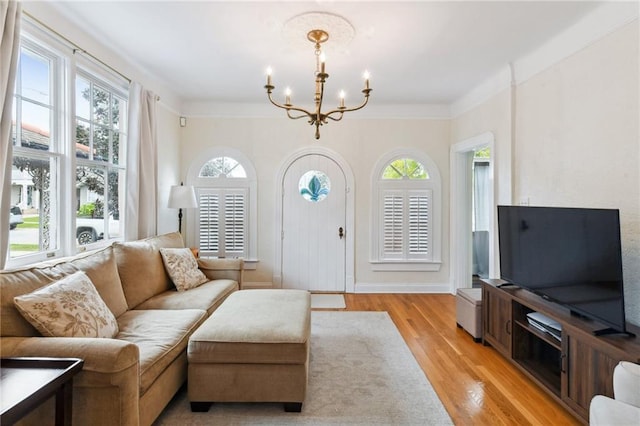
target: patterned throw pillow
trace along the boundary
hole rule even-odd
[[[15,297],[13,302],[19,311],[43,336],[54,337],[90,337],[113,338],[118,332],[118,325],[115,317],[101,298],[92,282],[84,272],[79,271],[56,282],[30,293]]]
[[[196,287],[208,281],[208,279],[198,267],[196,259],[189,248],[161,248],[160,250],[166,270],[178,291],[185,291]]]

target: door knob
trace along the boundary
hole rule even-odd
[[[342,227],[339,227],[338,234],[340,239],[342,239],[344,235],[344,231]]]

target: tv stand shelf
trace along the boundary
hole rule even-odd
[[[640,363],[640,338],[621,334],[597,336],[596,332],[602,328],[602,324],[572,315],[568,309],[516,286],[500,286],[506,282],[499,280],[483,280],[483,344],[492,346],[583,422],[588,423],[589,404],[593,395],[600,394],[613,397],[612,375],[614,367],[622,360]],[[538,312],[560,323],[562,330],[560,339],[529,324],[526,315],[532,312]],[[638,337],[639,327],[628,324],[628,329]]]

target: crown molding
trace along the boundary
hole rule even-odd
[[[546,69],[594,43],[609,34],[638,19],[640,3],[636,2],[607,2],[600,6],[532,52],[515,61],[511,64],[507,64],[498,72],[455,102],[450,107],[453,119],[471,110],[509,87],[512,81],[516,84],[520,84]],[[513,77],[510,69],[513,66]]]

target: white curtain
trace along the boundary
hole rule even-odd
[[[157,234],[157,188],[158,184],[157,167],[157,126],[156,109],[157,97],[153,92],[146,90],[138,83],[132,81],[129,91],[129,132],[127,144],[127,158],[126,217],[125,240],[129,241],[152,236]]]
[[[0,176],[0,270],[4,268],[7,260],[9,245],[9,215],[11,199],[12,147],[11,133],[12,117],[12,103],[14,91],[17,63],[19,52],[19,40],[20,30],[21,4],[16,1],[1,1],[0,6],[0,117],[0,161],[3,172]]]

